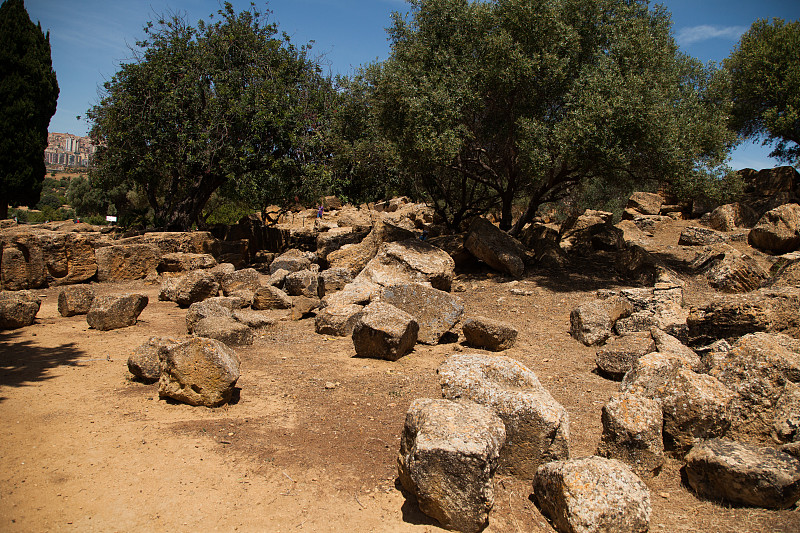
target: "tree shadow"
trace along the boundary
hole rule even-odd
[[[587,292],[602,289],[619,288],[642,285],[636,280],[625,278],[618,273],[613,258],[597,255],[582,257],[572,257],[570,263],[562,268],[556,268],[534,267],[527,270],[525,279],[533,280],[540,286],[557,293]]]
[[[19,336],[19,332],[11,331],[0,332],[0,386],[21,387],[35,382],[53,379],[47,372],[53,368],[65,365],[75,365],[79,358],[86,353],[76,348],[76,343],[66,343],[56,347],[45,347],[39,346],[29,340],[20,341],[15,339]],[[0,396],[0,401],[5,401],[5,397]]]

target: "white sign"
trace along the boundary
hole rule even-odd
[[[117,217],[115,216],[106,216],[106,221],[109,222],[117,222]]]

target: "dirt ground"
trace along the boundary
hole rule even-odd
[[[134,381],[125,366],[129,353],[153,335],[179,337],[185,335],[185,311],[170,302],[158,301],[158,286],[141,282],[94,284],[97,293],[144,292],[151,300],[135,326],[106,332],[89,329],[84,316],[64,318],[57,313],[57,288],[36,291],[44,300],[34,326],[0,333],[0,531],[360,531],[440,531],[439,526],[420,512],[413,498],[397,488],[396,460],[406,409],[418,397],[440,397],[436,368],[455,351],[477,351],[457,343],[418,347],[397,362],[355,358],[351,339],[315,335],[312,319],[291,322],[282,311],[276,325],[260,331],[253,346],[236,348],[243,365],[234,404],[214,409],[193,407],[158,399],[157,386]],[[467,313],[503,319],[520,329],[518,345],[504,353],[530,367],[570,415],[572,457],[593,455],[601,434],[600,409],[619,385],[595,374],[594,352],[568,335],[570,310],[591,297],[596,289],[629,286],[591,262],[559,275],[535,271],[518,282],[483,269],[457,275]],[[680,462],[670,458],[659,476],[649,482],[653,509],[651,532],[736,532],[800,531],[800,511],[739,508],[696,498],[681,481]],[[554,531],[531,501],[531,483],[498,475],[488,532]],[[687,301],[696,303],[711,294],[701,280],[688,279]],[[671,227],[658,235],[669,254],[676,242],[681,227]],[[532,292],[529,296],[513,295],[511,288]]]

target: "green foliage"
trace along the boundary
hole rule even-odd
[[[395,147],[381,132],[375,112],[374,91],[374,80],[381,67],[376,64],[363,68],[351,78],[338,77],[336,96],[330,126],[327,132],[327,142],[332,153],[329,178],[326,192],[355,203],[375,201],[389,198],[395,195],[409,194],[411,190],[404,179]]]
[[[47,144],[47,129],[51,118],[55,112],[59,90],[51,59],[49,36],[43,33],[40,25],[32,23],[25,8],[23,0],[5,0],[0,8],[0,111],[0,199],[0,218],[6,218],[8,204],[33,206],[38,202],[42,184],[46,172],[43,154]]]
[[[197,223],[210,196],[224,185],[227,194],[258,204],[303,193],[307,174],[313,175],[326,155],[316,140],[324,122],[326,81],[320,77],[317,65],[308,58],[308,47],[295,47],[286,35],[278,38],[278,28],[254,8],[237,14],[227,1],[219,12],[219,19],[192,27],[180,16],[167,17],[147,25],[148,39],[140,44],[142,51],[135,62],[124,64],[105,86],[105,98],[88,112],[93,125],[90,135],[98,146],[92,178],[105,190],[121,186],[135,191],[147,200],[156,224],[185,230]],[[133,211],[134,218],[145,215],[138,206]]]
[[[78,216],[85,218],[92,215],[101,215],[104,217],[109,207],[110,202],[107,194],[100,187],[91,187],[89,179],[82,176],[71,179],[66,195],[67,203],[74,208]]]
[[[245,202],[230,201],[218,195],[214,195],[207,204],[206,208],[209,213],[204,221],[208,224],[223,224],[230,225],[235,224],[244,217],[253,213],[253,208]]]
[[[42,189],[65,189],[69,186],[70,182],[68,179],[58,179],[45,177],[42,184]]]
[[[513,202],[524,197],[528,205],[512,231],[517,231],[534,216],[539,204],[563,200],[585,182],[644,189],[648,182],[676,182],[712,179],[714,174],[724,172],[724,162],[733,139],[726,122],[724,93],[714,84],[718,71],[680,53],[671,35],[669,15],[659,6],[650,10],[646,1],[614,0],[562,0],[558,2],[438,0],[413,0],[408,17],[395,14],[390,34],[393,50],[376,81],[375,97],[380,126],[396,146],[402,164],[454,226],[457,220],[499,206],[502,228],[511,228]]]
[[[48,206],[53,209],[57,209],[65,203],[65,198],[52,193],[53,192],[48,192],[41,195],[39,201],[36,206],[37,209],[41,210]]]
[[[76,215],[74,210],[63,208],[54,208],[50,205],[46,205],[40,210],[9,209],[9,218],[17,218],[18,223],[39,224],[51,221],[60,221],[74,219]]]
[[[800,166],[800,59],[800,21],[785,22],[776,18],[771,21],[757,20],[742,37],[738,46],[724,63],[730,74],[730,84],[733,100],[733,128],[745,137],[762,139],[764,144],[774,144],[774,149],[770,155],[788,163]]]

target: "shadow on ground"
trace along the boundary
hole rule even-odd
[[[539,286],[557,293],[588,292],[606,288],[611,289],[642,285],[634,280],[624,278],[617,273],[613,259],[597,255],[590,257],[574,257],[569,265],[559,269],[534,266],[528,265],[525,275],[521,280],[533,281]],[[513,277],[499,273],[482,263],[477,263],[465,268],[457,268],[456,273],[461,275],[462,279],[473,280],[492,278],[499,279],[504,282],[515,281]]]
[[[29,340],[17,340],[19,333],[12,331],[8,332],[0,332],[0,386],[20,387],[35,382],[51,379],[48,373],[50,369],[65,365],[74,365],[85,352],[77,349],[75,343],[66,343],[56,347],[45,347],[39,346]],[[6,398],[0,396],[0,402]]]

